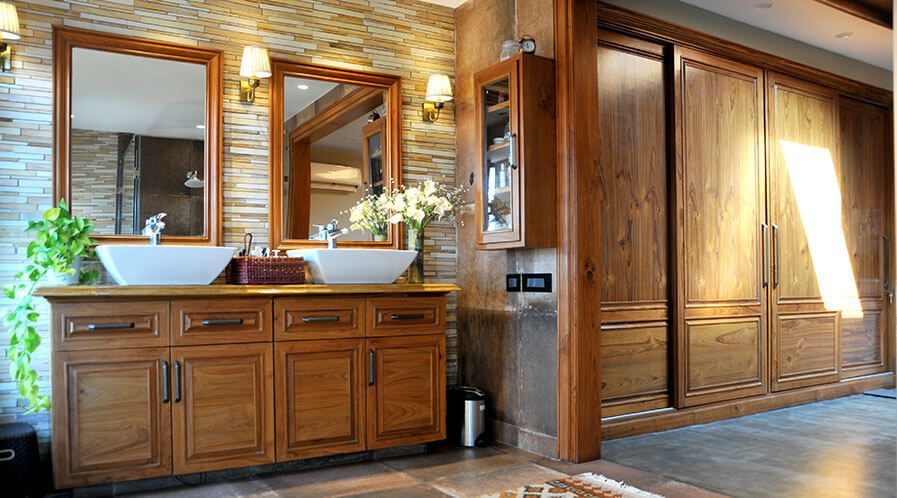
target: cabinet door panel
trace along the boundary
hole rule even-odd
[[[267,341],[272,340],[272,300],[268,298],[248,298],[242,299],[226,298],[215,299],[176,300],[171,303],[172,335],[172,345],[177,346],[222,344]]]
[[[83,302],[53,303],[51,307],[53,326],[53,347],[55,351],[102,350],[111,348],[158,347],[167,347],[169,343],[169,303],[165,301],[144,301],[132,302],[126,301],[104,302],[90,301]]]
[[[675,78],[676,154],[677,160],[676,203],[679,214],[676,228],[677,266],[676,345],[677,369],[676,406],[687,406],[763,393],[766,388],[766,331],[765,238],[761,226],[766,221],[763,140],[762,73],[760,69],[685,49],[676,49],[674,71]],[[718,321],[703,325],[694,320],[712,317]]]
[[[670,298],[669,279],[670,255],[669,162],[667,96],[669,85],[665,69],[664,46],[609,31],[599,30],[598,63],[598,131],[601,145],[598,158],[601,193],[602,307],[602,416],[609,416],[670,406],[669,346],[671,326],[668,321]]]
[[[842,199],[842,218],[847,248],[862,309],[842,314],[842,378],[882,372],[886,370],[883,352],[888,320],[883,319],[880,309],[887,306],[884,299],[893,287],[889,274],[893,265],[883,251],[891,249],[892,233],[888,213],[891,185],[889,170],[891,166],[890,133],[890,120],[887,108],[839,96],[839,107],[841,159],[838,176]]]
[[[276,399],[277,453],[278,461],[365,450],[364,425],[364,364],[364,339],[276,342]]]
[[[837,92],[796,79],[771,73],[768,78],[768,105],[770,172],[770,222],[778,229],[773,231],[774,261],[772,273],[771,342],[773,390],[777,391],[838,380],[840,368],[840,325],[836,314],[840,312],[862,312],[845,236],[842,215],[842,194],[838,179],[839,150],[837,140]],[[817,360],[811,360],[809,351]]]
[[[369,359],[368,368],[367,417],[367,448],[373,449],[391,446],[439,440],[445,438],[445,335],[437,335],[406,337],[376,338],[367,340]]]
[[[273,377],[272,345],[268,343],[254,344],[187,347],[172,348],[172,359],[175,364],[174,379],[177,383],[179,368],[181,384],[174,387],[173,424],[174,466],[176,473],[186,473],[274,462]],[[180,387],[181,399],[176,396]]]
[[[163,363],[169,360],[168,348],[129,349],[124,360],[121,355],[106,355],[95,352],[54,353],[53,416],[53,452],[55,484],[59,488],[172,474],[171,445],[171,406],[163,397]]]

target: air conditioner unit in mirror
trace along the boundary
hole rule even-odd
[[[351,192],[357,192],[362,184],[362,172],[360,168],[326,163],[311,162],[311,189]]]

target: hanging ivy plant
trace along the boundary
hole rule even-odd
[[[10,336],[7,355],[11,362],[10,369],[12,377],[17,381],[19,394],[27,403],[26,411],[30,413],[50,409],[49,396],[39,394],[37,383],[37,373],[31,366],[31,356],[42,342],[35,326],[40,314],[35,309],[32,298],[33,291],[48,272],[60,274],[72,274],[78,271],[71,267],[79,257],[94,257],[93,241],[89,236],[95,226],[80,216],[72,216],[64,201],[60,200],[57,206],[45,211],[40,221],[29,221],[25,232],[35,232],[35,239],[29,243],[26,253],[28,263],[22,271],[16,274],[17,283],[5,285],[3,289],[6,297],[14,301],[16,305],[6,313],[5,320]],[[92,270],[79,272],[79,283],[91,283],[98,279],[98,271]]]

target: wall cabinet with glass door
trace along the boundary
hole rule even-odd
[[[554,60],[521,53],[475,74],[479,165],[476,175],[476,222],[479,226],[477,244],[478,249],[501,249],[521,247],[551,247],[556,245],[556,154]]]

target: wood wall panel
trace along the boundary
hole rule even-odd
[[[684,358],[686,374],[684,380],[686,397],[699,398],[701,402],[688,402],[689,405],[712,400],[716,401],[765,392],[765,354],[766,346],[763,337],[764,320],[759,316],[749,317],[687,321],[685,329],[687,352]]]
[[[602,327],[602,402],[605,407],[633,402],[632,409],[644,409],[644,397],[650,397],[652,401],[661,401],[650,404],[655,408],[669,406],[670,379],[669,374],[668,322],[649,322],[620,325],[606,325]],[[616,414],[629,412],[625,409],[616,409]]]
[[[598,156],[601,188],[602,256],[602,401],[605,416],[670,406],[669,345],[670,329],[668,324],[670,244],[668,113],[665,48],[661,45],[599,29],[597,98],[599,113],[598,131],[601,145]]]
[[[881,311],[864,310],[861,317],[851,316],[841,316],[841,378],[847,378],[885,371],[884,352],[886,348],[883,330],[885,321]]]
[[[772,390],[777,391],[787,389],[837,381],[839,376],[840,356],[840,345],[839,340],[840,318],[838,313],[778,315],[776,324],[773,328],[771,354],[772,360]]]
[[[602,302],[606,303],[619,302],[663,301],[668,299],[668,257],[669,237],[667,156],[666,89],[662,47],[619,35],[601,31],[598,52],[598,96],[600,149],[599,156],[601,199],[603,270]]]
[[[762,70],[688,49],[676,48],[674,57],[676,141],[676,209],[679,214],[676,226],[677,303],[674,309],[677,337],[675,344],[676,372],[676,405],[680,407],[764,393],[766,389],[766,354],[767,326],[765,317],[766,287],[764,280],[765,246],[761,226],[765,219],[765,170],[763,148]]]

